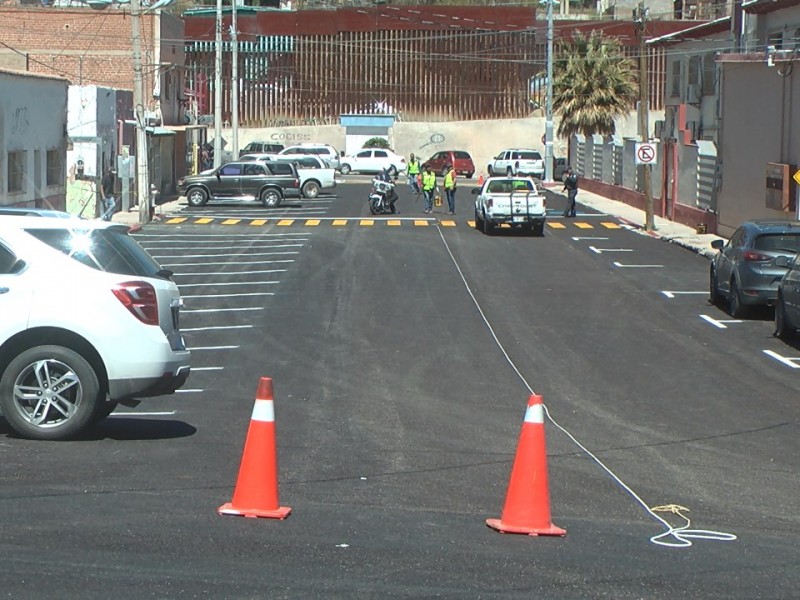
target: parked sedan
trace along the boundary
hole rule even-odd
[[[267,164],[260,162],[245,162],[232,162],[194,176],[188,176],[179,180],[177,187],[178,193],[187,197],[188,204],[193,207],[201,207],[211,200],[232,200],[259,201],[266,207],[278,207],[285,197],[299,198],[300,194],[300,179],[296,169],[291,163],[282,163]]]
[[[735,318],[744,316],[750,307],[761,305],[774,305],[777,299],[779,282],[786,272],[785,268],[775,262],[778,257],[792,257],[800,251],[800,222],[781,220],[756,220],[743,223],[734,233],[726,244],[723,240],[715,240],[711,245],[719,251],[712,261],[710,269],[710,301],[715,304],[727,302],[729,314]]]
[[[406,170],[406,162],[405,158],[387,149],[373,149],[362,149],[352,155],[340,157],[340,170],[342,174],[346,175],[352,172],[357,173],[379,173],[387,170],[393,175]]]

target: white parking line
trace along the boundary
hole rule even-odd
[[[186,272],[174,273],[175,276],[219,276],[228,276],[233,275],[237,276],[242,275],[263,274],[268,273],[279,273],[286,272],[286,269],[272,269],[268,270],[238,271],[214,272]]]
[[[278,284],[280,281],[271,280],[269,281],[253,281],[231,282],[211,282],[192,284],[180,284],[179,288],[202,287],[232,286],[243,285],[262,285]]]
[[[794,358],[784,357],[773,351],[769,350],[763,350],[763,352],[769,356],[790,367],[794,369],[800,368],[800,366],[793,361],[800,361],[800,358]]]
[[[633,250],[631,249],[624,249],[620,248],[616,249],[603,249],[597,248],[594,246],[589,246],[589,249],[598,254],[600,254],[606,252],[633,252]]]
[[[161,263],[161,267],[187,267],[204,266],[227,265],[233,264],[229,261],[222,262],[203,262],[181,263]],[[294,259],[283,259],[279,260],[270,260],[248,261],[236,261],[236,266],[243,265],[257,264],[261,265],[269,263],[291,263],[295,262]],[[289,255],[294,254],[299,254],[299,252],[290,252],[281,254]]]
[[[604,241],[610,239],[607,237],[585,237],[577,236],[572,238],[573,241],[592,240],[599,240]]]
[[[249,311],[264,310],[264,307],[243,307],[241,308],[224,308],[202,309],[185,309],[181,311],[181,316],[203,313],[226,312]]]
[[[276,294],[272,292],[254,292],[252,293],[222,294],[189,295],[182,295],[182,298],[187,299],[212,298],[230,298],[234,297],[255,296],[273,296]]]
[[[216,366],[214,367],[192,367],[191,370],[192,372],[201,371],[217,371],[222,370],[225,368],[221,366]]]
[[[197,347],[190,347],[187,349],[193,352],[198,351],[214,350],[231,349],[237,349],[241,347],[237,345],[222,345],[224,346],[219,346]]]
[[[183,332],[200,332],[208,330],[221,330],[234,329],[253,328],[255,325],[229,325],[225,326],[213,326],[194,328],[181,328],[180,331]]]
[[[730,320],[717,320],[705,314],[701,314],[700,317],[709,323],[720,329],[726,329],[727,327],[724,323],[742,323],[742,320],[728,319]]]
[[[248,257],[259,256],[272,256],[281,255],[298,254],[298,252],[244,252],[240,253],[226,253],[204,254],[197,254],[187,255],[183,254],[179,255],[155,255],[152,257],[158,260],[166,258],[209,258],[232,257],[244,256]],[[282,245],[281,247],[302,247],[303,244]]]
[[[678,295],[685,295],[704,294],[708,294],[708,291],[670,291],[662,290],[662,294],[668,298],[673,299]]]
[[[651,265],[645,264],[624,264],[617,262],[613,262],[614,266],[621,268],[663,268],[663,265],[649,264]]]
[[[158,412],[119,412],[115,411],[108,416],[112,417],[149,416],[168,416],[175,415],[178,411]]]

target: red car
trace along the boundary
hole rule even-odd
[[[468,152],[459,150],[438,151],[422,164],[431,164],[432,171],[443,176],[446,174],[446,165],[452,165],[458,175],[464,175],[467,179],[472,178],[475,171],[475,166],[472,157]]]

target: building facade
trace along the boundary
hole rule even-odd
[[[65,156],[67,144],[67,112],[68,82],[64,79],[48,75],[38,75],[7,70],[0,70],[0,205],[7,206],[34,207],[65,210]],[[34,97],[37,102],[29,102]]]

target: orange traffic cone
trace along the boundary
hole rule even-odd
[[[218,514],[251,517],[259,517],[285,519],[289,514],[292,508],[280,506],[278,498],[277,459],[275,433],[272,378],[262,377],[259,382],[257,393],[241,461],[238,477],[232,500],[218,508]]]
[[[487,526],[503,533],[518,533],[532,535],[565,535],[566,531],[555,526],[551,523],[544,425],[544,413],[541,396],[531,394],[528,404],[519,440],[504,507],[500,519],[486,519]]]
[[[477,181],[477,185],[480,186],[482,186],[484,182],[484,177],[482,172],[481,172]]]

